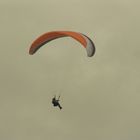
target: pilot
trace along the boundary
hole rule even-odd
[[[59,101],[60,95],[58,99],[55,98],[57,97],[52,98],[52,103],[54,107],[58,106],[61,110],[62,108],[60,104],[59,105]]]

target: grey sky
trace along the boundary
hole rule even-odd
[[[140,105],[140,85],[139,87],[140,67],[139,61],[140,45],[139,41],[140,29],[140,20],[139,11],[140,2],[136,0],[116,0],[118,1],[108,0],[104,1],[98,0],[37,0],[39,1],[27,0],[22,1],[16,0],[0,0],[0,19],[1,17],[0,29],[1,39],[0,44],[1,48],[0,55],[0,81],[1,85],[0,92],[0,140],[44,140],[48,139],[55,140],[83,140],[87,139],[102,140],[140,140],[140,113],[139,109]],[[70,38],[59,39],[49,43],[40,49],[35,55],[31,56],[28,54],[28,50],[33,40],[41,34],[53,30],[71,30],[81,32],[89,36],[94,42],[96,46],[96,52],[94,57],[88,58],[86,52],[79,43]],[[55,93],[57,95],[61,94],[61,103],[63,107],[62,111],[51,106],[51,99]]]

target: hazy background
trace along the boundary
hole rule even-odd
[[[0,140],[86,140],[140,140],[140,60],[140,1],[136,0],[68,0],[17,0],[0,0],[0,91]],[[90,37],[94,42],[96,46],[96,52],[94,57],[88,59],[85,49],[77,42],[70,38],[62,38],[49,43],[40,49],[35,55],[31,56],[28,54],[28,50],[33,40],[40,35],[51,30],[69,30],[81,32]],[[51,98],[55,95],[61,94],[61,103],[64,110],[60,110],[51,106]]]

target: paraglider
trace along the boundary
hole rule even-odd
[[[48,32],[42,35],[36,39],[35,40],[31,45],[30,49],[29,50],[29,54],[32,55],[41,47],[45,44],[55,39],[65,37],[71,37],[76,40],[83,45],[83,46],[86,50],[87,51],[87,55],[88,57],[92,57],[94,55],[95,51],[95,47],[93,42],[90,38],[85,35],[81,33],[70,31],[51,31],[53,32]]]
[[[57,100],[55,95],[52,99],[52,103],[54,107],[57,107],[58,106],[61,111],[62,108],[60,104],[59,101],[60,95]]]
[[[37,52],[39,48],[43,46],[49,42],[56,39],[64,37],[70,37],[76,40],[86,49],[87,55],[88,57],[92,57],[95,53],[95,46],[92,40],[87,36],[83,34],[78,32],[68,31],[50,31],[52,32],[48,32],[42,35],[36,39],[35,39],[31,45],[29,50],[29,54],[32,55]],[[57,100],[55,95],[52,99],[52,103],[54,107],[59,107],[60,111],[62,108],[60,104],[59,101],[60,95]]]

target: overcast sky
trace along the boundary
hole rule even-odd
[[[3,140],[84,140],[140,140],[140,60],[140,1],[136,0],[74,0],[21,0],[0,0],[0,32],[1,36],[0,47],[0,81],[1,85],[0,92],[0,139]],[[87,57],[86,50],[77,42],[70,38],[62,38],[51,42],[41,48],[36,54],[32,56],[28,54],[29,47],[34,39],[44,33],[54,30],[67,30],[80,32],[85,34],[92,39],[96,47],[96,54],[91,58]],[[60,101],[63,108],[61,111],[51,105],[51,98],[56,94],[58,97],[61,93]]]

